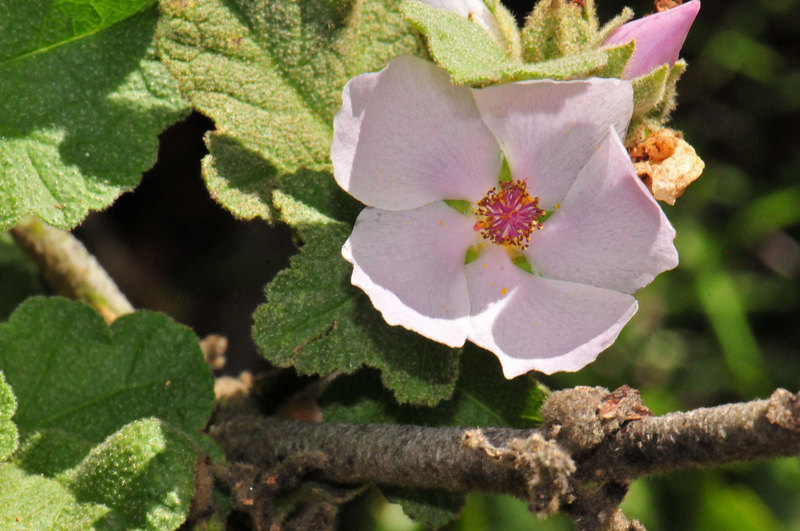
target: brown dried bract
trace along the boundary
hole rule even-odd
[[[597,414],[600,419],[607,420],[617,418],[624,421],[638,420],[652,415],[649,409],[642,403],[639,391],[631,388],[627,385],[623,385],[606,396],[600,405],[597,410]]]
[[[655,10],[658,12],[663,12],[678,6],[682,4],[682,0],[655,0],[654,3]]]
[[[676,199],[682,195],[686,187],[700,176],[704,168],[704,164],[690,144],[684,141],[679,133],[669,129],[663,129],[651,135],[646,139],[629,150],[636,171],[656,199],[674,205]]]

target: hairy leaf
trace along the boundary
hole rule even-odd
[[[0,233],[0,292],[2,296],[0,300],[0,321],[4,321],[21,302],[30,296],[42,293],[42,287],[39,277],[38,269],[22,252],[8,233]]]
[[[3,372],[0,370],[0,461],[4,460],[12,453],[16,450],[18,442],[18,432],[15,424],[11,419],[15,413],[17,405],[15,396],[5,380]]]
[[[157,152],[157,134],[188,111],[187,105],[180,98],[175,81],[155,56],[153,38],[158,14],[152,1],[132,0],[113,2],[109,0],[66,2],[20,2],[0,0],[0,172],[0,228],[6,228],[34,214],[53,226],[67,228],[77,225],[90,211],[107,207],[119,194],[138,185],[141,173],[154,163]]]
[[[217,131],[208,135],[207,142],[211,154],[204,162],[204,176],[213,196],[238,217],[270,219],[272,207],[268,200],[276,176],[283,173],[295,174],[300,168],[328,169],[333,117],[341,105],[341,90],[350,78],[363,72],[378,70],[392,57],[404,53],[417,53],[417,45],[396,7],[397,0],[358,0],[334,2],[326,0],[285,0],[182,2],[163,0],[161,4],[164,16],[159,26],[159,48],[166,64],[179,81],[183,93],[195,107],[216,121]],[[247,166],[238,169],[230,163],[246,156]]]
[[[13,388],[19,404],[15,419],[22,435],[43,429],[56,428],[96,444],[130,421],[145,417],[156,416],[189,433],[202,429],[209,417],[214,403],[212,374],[204,361],[195,334],[160,313],[141,311],[121,317],[109,327],[95,311],[86,305],[61,298],[33,297],[18,307],[6,323],[0,324],[0,368]]]
[[[89,306],[57,297],[35,297],[23,302],[0,328],[0,367],[19,400],[15,419],[22,441],[8,464],[0,466],[0,522],[20,522],[27,528],[177,529],[187,515],[192,494],[197,432],[206,424],[214,404],[213,379],[193,332],[161,314],[143,311],[120,317],[110,326]]]
[[[401,505],[405,514],[414,521],[421,523],[428,528],[437,529],[456,518],[463,508],[465,501],[465,494],[456,492],[432,489],[418,490],[384,487],[382,491],[387,500]]]
[[[192,482],[195,454],[194,446],[187,437],[162,420],[150,418],[134,421],[124,426],[90,451],[74,467],[62,473],[43,473],[41,463],[36,460],[49,447],[39,441],[39,453],[28,451],[23,447],[14,462],[0,467],[0,522],[14,522],[26,529],[175,529],[186,519],[193,490]],[[82,448],[81,442],[73,439],[71,448]],[[51,431],[46,443],[58,440]]]
[[[485,29],[476,23],[454,13],[435,8],[427,4],[413,0],[406,0],[402,5],[402,10],[407,19],[425,36],[430,53],[434,60],[451,74],[453,81],[457,84],[479,83],[498,80],[499,73],[513,65],[500,46]]]
[[[460,374],[452,397],[433,407],[422,407],[399,404],[383,391],[374,374],[367,371],[361,371],[353,375],[340,376],[327,389],[319,402],[327,421],[337,422],[420,424],[431,426],[507,426],[521,428],[531,427],[540,422],[539,409],[546,396],[546,390],[532,376],[525,374],[510,381],[505,379],[498,361],[492,354],[468,343],[461,357]]]
[[[266,303],[259,307],[254,314],[253,336],[263,355],[278,366],[293,366],[302,374],[326,374],[333,371],[352,372],[364,365],[380,369],[384,384],[393,390],[400,403],[434,404],[451,395],[457,375],[459,351],[435,343],[402,328],[388,326],[363,292],[349,283],[352,266],[341,258],[340,249],[350,231],[350,224],[319,218],[316,225],[311,225],[299,230],[304,243],[299,253],[292,258],[290,268],[279,273],[266,289]],[[307,219],[316,211],[297,203],[284,202],[281,212],[291,220]]]

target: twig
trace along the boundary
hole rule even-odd
[[[438,428],[391,425],[357,425],[302,422],[260,417],[241,417],[212,428],[211,433],[224,448],[229,460],[270,468],[290,457],[304,455],[323,456],[313,478],[339,484],[369,483],[404,487],[511,494],[528,502],[532,510],[546,514],[562,510],[572,515],[580,529],[643,529],[638,522],[627,520],[618,509],[631,480],[645,475],[695,467],[707,467],[738,461],[800,454],[800,397],[780,388],[768,399],[653,417],[641,403],[637,391],[624,387],[612,393],[602,388],[577,388],[553,393],[541,411],[546,421],[539,430]]]
[[[17,243],[36,263],[43,275],[46,282],[59,294],[86,302],[96,308],[107,321],[111,322],[121,315],[133,312],[133,307],[106,272],[80,242],[68,232],[53,228],[37,219],[14,226],[10,231]]]
[[[224,448],[229,460],[257,464],[266,469],[291,456],[322,454],[325,464],[318,473],[320,478],[333,483],[350,484],[373,483],[412,488],[426,488],[511,494],[529,502],[533,511],[545,513],[555,513],[568,491],[568,476],[574,472],[572,460],[556,444],[546,441],[534,430],[491,428],[484,430],[467,430],[459,428],[432,428],[417,426],[330,424],[257,417],[241,417],[211,429],[211,433]]]
[[[687,469],[720,465],[734,462],[800,455],[800,403],[798,396],[779,388],[767,399],[721,406],[646,418],[628,424],[611,439],[605,442],[591,455],[578,464],[581,476],[598,480],[629,480],[648,475]]]

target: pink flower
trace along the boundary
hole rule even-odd
[[[454,86],[445,71],[423,60],[404,56],[393,59],[383,71],[356,76],[344,88],[342,108],[335,118],[331,155],[337,184],[366,204],[341,252],[354,266],[351,282],[364,290],[389,324],[403,326],[436,341],[455,347],[468,340],[497,354],[507,379],[535,369],[547,373],[579,370],[611,344],[638,307],[631,294],[677,263],[673,228],[639,179],[620,140],[631,116],[633,102],[630,81],[596,78],[569,82],[531,81],[473,89]],[[511,181],[498,182],[506,157]]]
[[[632,40],[636,41],[635,50],[625,70],[624,78],[631,79],[641,76],[664,64],[673,65],[677,59],[690,28],[700,8],[700,0],[693,0],[685,4],[626,23],[610,34],[603,44],[607,46],[623,44]]]

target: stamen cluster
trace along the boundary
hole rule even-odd
[[[474,229],[480,232],[482,237],[498,245],[511,246],[524,250],[528,247],[531,233],[535,230],[542,228],[542,224],[537,221],[545,212],[539,208],[539,197],[532,198],[527,189],[525,181],[518,180],[501,182],[499,190],[494,186],[478,203],[477,215],[483,217],[475,224]]]

